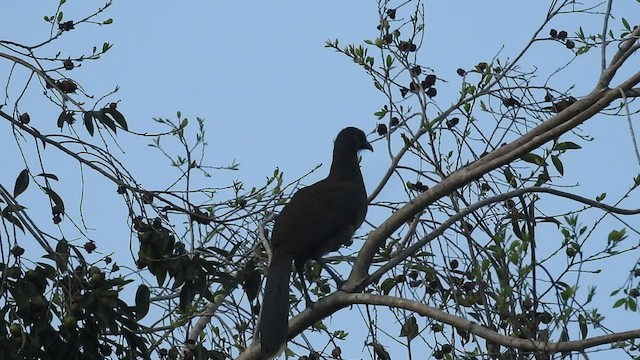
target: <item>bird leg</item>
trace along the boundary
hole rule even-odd
[[[305,261],[301,261],[297,259],[293,262],[295,263],[296,271],[300,279],[300,280],[302,286],[306,304],[306,307],[309,308],[313,307],[314,303],[311,299],[309,295],[309,291],[304,277],[304,273]]]

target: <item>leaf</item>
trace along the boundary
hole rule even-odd
[[[57,176],[55,174],[47,173],[41,173],[35,176],[40,176],[54,180],[58,181],[59,180]]]
[[[553,217],[543,217],[538,221],[543,222],[548,222],[556,224],[558,227],[558,229],[561,225],[560,221]]]
[[[128,126],[124,117],[117,109],[109,107],[106,108],[102,110],[111,116],[120,127],[126,131],[128,130]]]
[[[53,190],[49,188],[44,188],[44,190],[49,196],[51,200],[54,204],[58,213],[64,213],[65,208],[64,203],[60,196]]]
[[[402,326],[400,334],[401,337],[407,337],[408,341],[410,341],[415,338],[418,334],[418,327],[416,319],[414,316],[410,316],[405,322]]]
[[[554,145],[553,149],[562,151],[565,150],[572,150],[581,149],[581,145],[580,147],[578,144],[571,142],[562,142]]]
[[[374,350],[374,352],[380,360],[390,360],[391,358],[389,354],[383,346],[379,343],[375,342],[376,343],[369,343],[368,345],[372,346]]]
[[[554,166],[558,172],[562,175],[564,174],[564,169],[563,164],[559,158],[559,157],[555,155],[551,155],[551,159]]]
[[[56,246],[54,259],[59,269],[66,269],[66,266],[69,255],[69,247],[68,242],[64,239],[58,241],[58,243]]]
[[[586,320],[583,314],[579,314],[578,321],[582,339],[584,339],[587,337],[588,331],[587,327]]]
[[[180,310],[185,311],[187,307],[192,301],[193,300],[195,295],[189,283],[185,283],[180,292],[179,299],[179,306]]]
[[[545,163],[543,158],[538,155],[532,153],[528,153],[521,157],[521,160],[537,165],[541,165]]]
[[[260,289],[260,283],[261,279],[260,274],[256,267],[252,267],[243,280],[243,287],[247,295],[249,301],[255,300],[257,296]]]
[[[83,120],[85,127],[90,135],[91,136],[95,135],[94,134],[93,115],[93,111],[86,111],[83,115]]]
[[[608,235],[608,242],[618,243],[626,238],[627,238],[626,232],[626,228],[622,228],[621,230],[612,230]]]
[[[57,120],[57,124],[58,128],[62,129],[63,126],[66,118],[67,116],[66,111],[63,110],[60,114]]]
[[[21,194],[22,193],[27,189],[29,182],[29,173],[27,169],[23,169],[20,173],[16,179],[14,187],[14,198]]]
[[[624,27],[627,31],[631,31],[631,28],[627,20],[623,17],[622,19],[622,23]]]
[[[115,124],[113,120],[109,117],[106,114],[105,109],[101,109],[101,110],[96,112],[98,115],[97,119],[102,123],[112,130],[115,133],[117,129]]]
[[[621,306],[626,303],[627,299],[626,298],[622,298],[620,299],[614,303],[613,308],[616,308]]]
[[[19,219],[12,214],[13,212],[8,205],[7,207],[4,208],[0,214],[1,217],[7,220],[13,224],[17,227],[21,229],[24,234],[24,229],[22,224]]]
[[[149,289],[146,285],[142,284],[137,289],[135,297],[136,317],[137,321],[145,317],[148,312],[150,307],[150,293]]]
[[[506,180],[509,184],[511,186],[514,188],[518,187],[517,186],[517,183],[515,177],[511,171],[509,167],[505,168],[503,172]]]
[[[395,280],[392,278],[386,278],[381,285],[381,289],[384,295],[388,295],[393,288],[396,284]]]
[[[600,202],[606,198],[606,193],[601,193],[601,194],[597,196],[595,200],[599,202]]]

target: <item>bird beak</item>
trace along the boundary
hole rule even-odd
[[[367,141],[365,141],[365,143],[362,147],[362,149],[366,149],[372,151],[370,152],[374,152],[372,145]]]

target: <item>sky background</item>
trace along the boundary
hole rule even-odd
[[[112,100],[122,99],[118,106],[134,132],[156,132],[161,130],[151,119],[155,117],[174,119],[177,110],[190,119],[206,118],[208,164],[223,166],[235,161],[240,164],[239,172],[215,174],[212,186],[225,186],[231,178],[242,179],[249,187],[262,185],[266,177],[278,166],[290,181],[321,164],[325,165],[307,179],[309,184],[326,176],[334,137],[342,127],[355,126],[369,133],[375,130],[377,118],[372,115],[385,103],[365,74],[347,58],[323,46],[326,40],[338,38],[343,45],[375,38],[378,12],[374,1],[274,2],[220,2],[116,1],[99,19],[114,18],[113,25],[102,27],[82,25],[39,55],[68,54],[78,56],[107,41],[115,46],[98,62],[86,62],[69,74],[92,94],[100,95],[120,86]],[[426,34],[420,56],[422,65],[430,67],[444,82],[438,86],[440,106],[445,108],[456,99],[459,83],[456,68],[471,68],[480,61],[490,62],[496,54],[513,59],[544,20],[549,1],[426,1]],[[632,153],[632,145],[626,120],[597,116],[581,129],[596,140],[582,144],[584,150],[563,156],[566,176],[559,184],[582,184],[578,193],[592,198],[606,189],[611,199],[617,199],[631,185],[631,178],[640,171]],[[49,27],[41,18],[55,11],[57,1],[6,1],[0,14],[0,39],[29,44],[47,39]],[[140,140],[121,132],[117,139],[123,146],[127,166],[144,186],[152,189],[164,186],[176,176],[168,169],[168,161]],[[104,195],[115,189],[86,171],[85,181],[101,191],[86,192],[84,202],[101,210],[87,215],[88,224],[97,229],[93,235],[102,238],[100,228],[126,222],[127,214],[118,197]],[[576,59],[568,70],[555,77],[552,85],[562,89],[574,86],[573,96],[586,95],[597,79],[599,64],[596,51]],[[572,53],[555,42],[536,44],[531,55],[522,62],[523,67],[540,68],[543,77],[572,58]],[[40,97],[41,91],[36,85],[25,96],[20,111],[29,111],[33,122],[55,134],[57,113]],[[10,185],[24,165],[6,122],[0,128],[0,149],[5,159],[0,182]],[[601,15],[563,16],[542,31],[546,35],[551,27],[573,34],[581,25],[586,34],[601,30]],[[389,164],[389,156],[378,148],[374,154],[365,153],[362,167],[368,190],[374,188]],[[52,167],[70,188],[79,187],[79,167],[50,152]],[[100,6],[102,2],[69,0],[65,8],[65,19],[78,19]],[[104,252],[128,246],[127,228],[115,231],[98,244]],[[635,1],[619,1],[614,4],[614,14],[627,14],[630,23],[639,23],[640,12]],[[10,68],[4,59],[0,63],[0,78],[4,84]],[[18,71],[11,80],[17,89],[28,74]],[[615,33],[621,28],[619,19],[611,21]],[[623,330],[626,312],[612,311],[612,316],[619,312]],[[357,358],[362,347],[355,347],[349,358]],[[36,189],[30,189],[24,196],[37,196]],[[80,198],[80,193],[71,191],[66,196]],[[628,66],[619,76],[632,72]],[[605,311],[612,302],[601,305]]]

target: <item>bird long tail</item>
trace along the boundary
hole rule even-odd
[[[268,271],[266,285],[260,315],[259,330],[261,346],[261,353],[266,360],[279,354],[284,348],[287,338],[289,306],[289,281],[293,256],[275,253]]]

